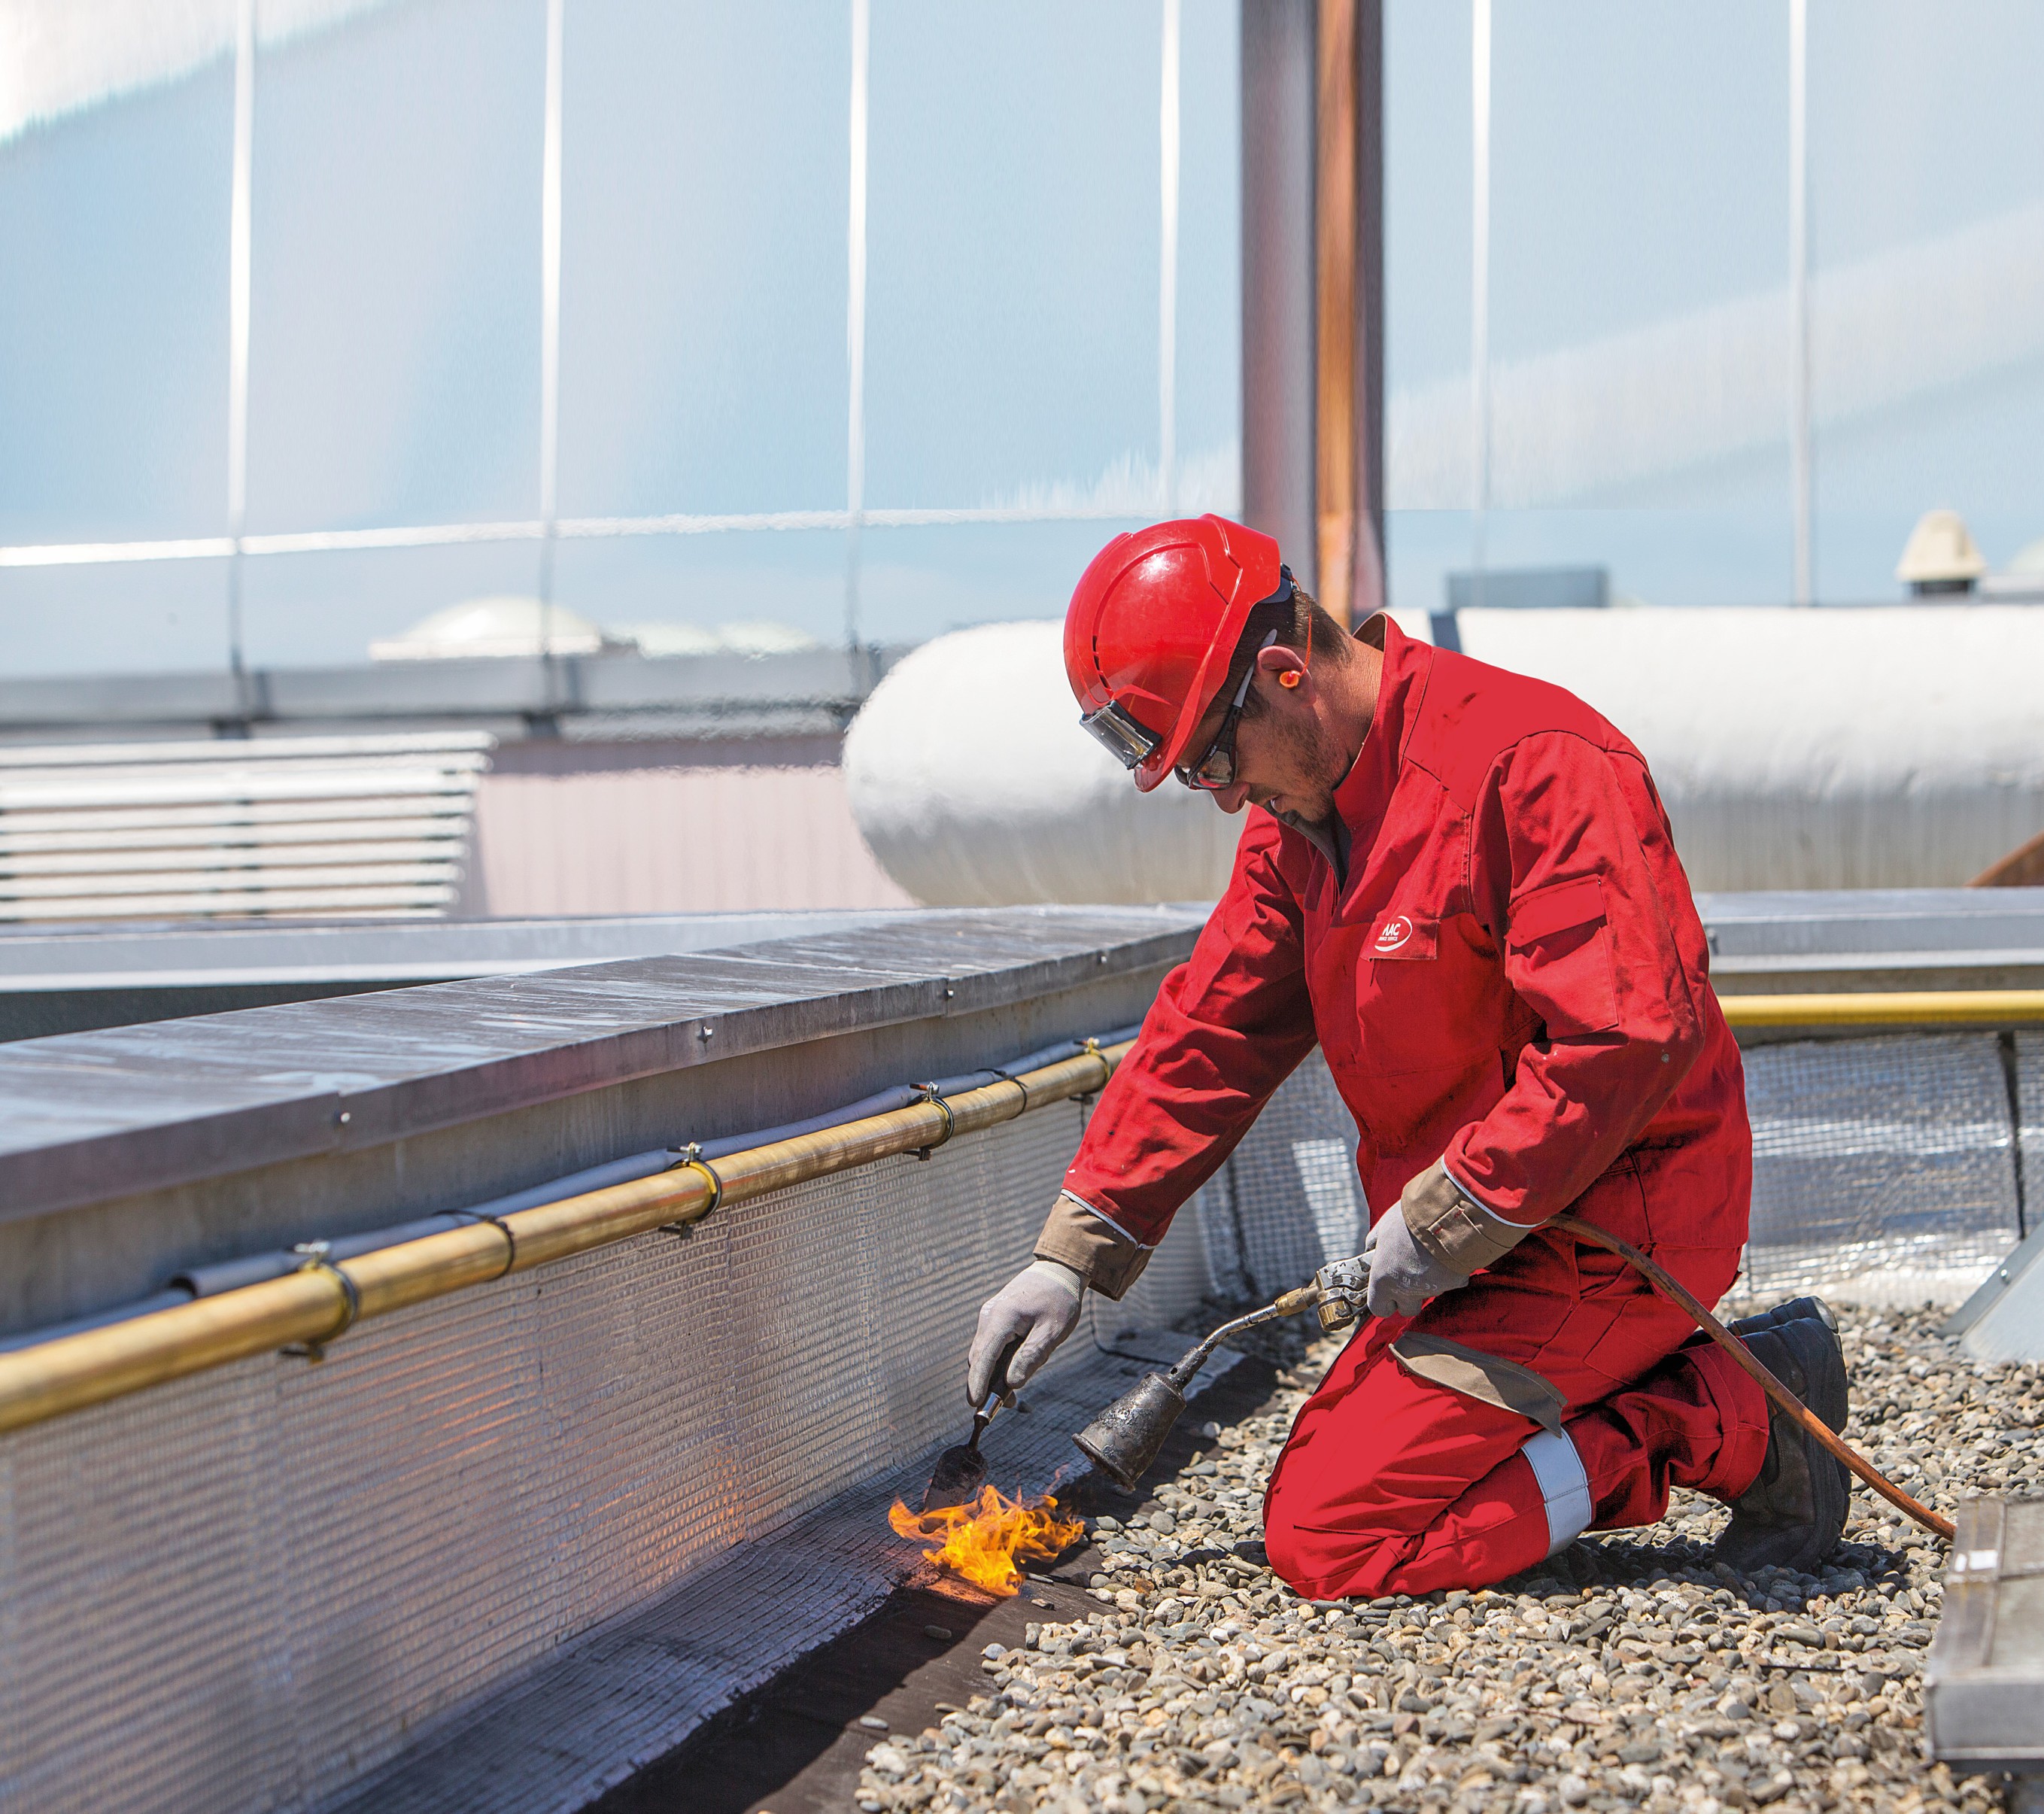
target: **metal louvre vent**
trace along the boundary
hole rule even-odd
[[[431,917],[445,913],[454,902],[463,874],[478,782],[496,741],[486,732],[456,732],[0,748],[0,920],[44,921],[310,913]]]

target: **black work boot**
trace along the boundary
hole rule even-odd
[[[1715,1546],[1716,1558],[1742,1574],[1769,1566],[1807,1572],[1830,1555],[1839,1539],[1848,1507],[1849,1478],[1846,1467],[1770,1401],[1768,1445],[1759,1474],[1732,1506],[1732,1518]],[[1848,1412],[1848,1381],[1835,1314],[1821,1301],[1808,1296],[1730,1325],[1760,1360],[1835,1432],[1842,1428]]]

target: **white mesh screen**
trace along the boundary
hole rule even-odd
[[[2025,1032],[2014,1036],[2020,1110],[2019,1147],[2025,1213],[2025,1232],[2034,1232],[2044,1218],[2044,1033]]]
[[[1992,1034],[1915,1035],[1761,1047],[1744,1055],[1754,1147],[1754,1187],[1748,1262],[1748,1287],[1762,1297],[1838,1286],[1904,1301],[1958,1292],[1984,1275],[2019,1237],[2010,1092],[1998,1036]]]
[[[1208,1191],[1215,1217],[1225,1221],[1213,1239],[1216,1278],[1235,1275],[1243,1282],[1247,1296],[1266,1298],[1304,1282],[1324,1263],[1358,1252],[1368,1218],[1354,1166],[1357,1129],[1317,1049],[1278,1090]]]
[[[684,1576],[900,1460],[963,1434],[962,1349],[978,1301],[1022,1262],[1076,1147],[1084,1111],[1073,1103],[954,1141],[925,1163],[902,1157],[720,1211],[688,1239],[657,1234],[360,1327],[321,1366],[275,1358],[243,1363],[0,1439],[0,1804],[46,1809],[225,1810],[309,1806],[331,1798],[440,1721],[551,1655],[566,1639],[655,1598]],[[1197,1240],[1171,1246],[1141,1286],[1145,1319],[1166,1322],[1196,1303],[1207,1282]],[[1058,1370],[1098,1359],[1075,1341]]]
[[[1831,1288],[1858,1297],[1961,1297],[2020,1237],[2010,1082],[2000,1036],[1967,1033],[1800,1042],[1758,1047],[1743,1055],[1754,1141],[1754,1185],[1746,1288],[1765,1297]],[[1326,1260],[1355,1251],[1368,1216],[1354,1171],[1354,1125],[1317,1051],[1282,1086],[1204,1196],[1201,1220],[1210,1273],[1247,1297],[1267,1297],[1300,1282]],[[2013,1043],[2023,1128],[2023,1205],[2030,1227],[2044,1213],[2044,1035],[2021,1033]]]

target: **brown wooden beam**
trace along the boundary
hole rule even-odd
[[[1966,885],[1972,887],[2044,886],[2044,832],[2040,832],[2004,855]]]

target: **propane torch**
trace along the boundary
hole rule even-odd
[[[1321,1328],[1331,1333],[1366,1318],[1370,1261],[1363,1255],[1324,1265],[1311,1282],[1216,1328],[1166,1372],[1147,1372],[1135,1387],[1101,1412],[1074,1439],[1083,1454],[1127,1489],[1132,1490],[1153,1462],[1185,1404],[1185,1390],[1213,1350],[1228,1337],[1268,1322],[1316,1309]]]

